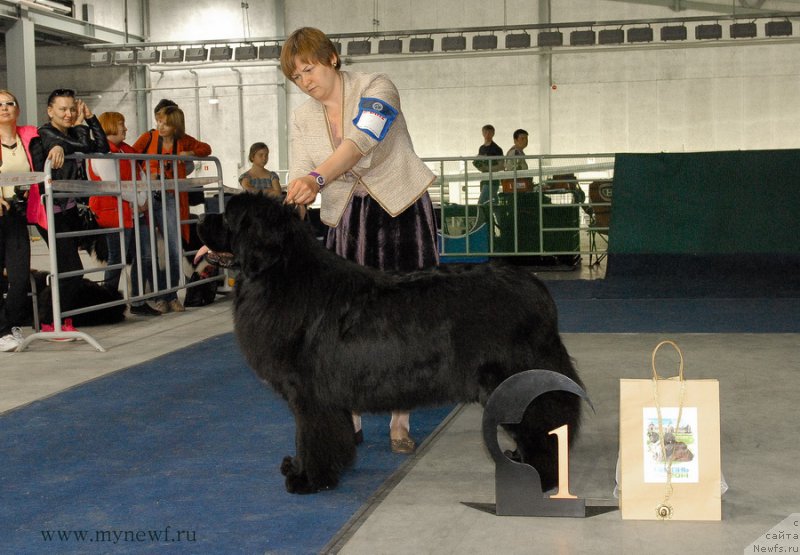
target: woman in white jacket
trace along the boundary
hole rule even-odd
[[[435,176],[414,152],[401,108],[398,90],[385,75],[340,71],[341,62],[335,46],[322,31],[312,28],[301,28],[292,33],[284,44],[281,55],[281,70],[296,86],[311,98],[294,112],[287,202],[308,206],[321,193],[321,221],[330,227],[326,242],[327,247],[342,256],[357,263],[387,271],[413,271],[438,265],[435,222],[432,204],[427,191]],[[395,453],[412,453],[416,446],[409,433],[409,413],[393,412],[390,427],[390,445]],[[360,417],[354,415],[357,443],[361,438]]]

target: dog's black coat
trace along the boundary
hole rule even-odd
[[[296,457],[286,457],[281,467],[289,492],[308,493],[336,486],[341,471],[354,461],[356,451],[350,412],[384,412],[452,402],[484,402],[495,388],[510,375],[530,369],[551,369],[581,383],[558,333],[556,307],[544,285],[524,269],[487,265],[468,268],[392,274],[356,265],[325,249],[314,237],[310,227],[295,217],[292,209],[264,195],[243,194],[230,199],[224,215],[208,214],[198,226],[200,237],[213,251],[232,252],[241,270],[235,284],[234,317],[236,335],[248,363],[287,400],[296,420]],[[545,490],[557,482],[556,440],[547,432],[567,423],[574,439],[580,419],[580,398],[566,392],[553,392],[540,396],[527,410],[522,423],[505,426],[516,441],[521,458],[538,469]]]
[[[63,311],[88,307],[121,300],[123,296],[121,292],[111,290],[98,283],[85,278],[72,278],[70,282],[66,285],[62,282],[61,287],[71,287],[70,297],[74,302],[72,306],[62,306]],[[71,316],[72,322],[75,327],[80,327],[115,324],[124,320],[125,305],[121,304]],[[51,286],[47,283],[48,272],[37,271],[33,270],[33,275],[36,283],[38,294],[38,308],[40,320],[45,323],[53,322]]]

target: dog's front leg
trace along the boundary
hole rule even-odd
[[[352,463],[355,457],[355,442],[351,418],[348,410],[319,406],[310,406],[306,404],[302,409],[294,408],[296,427],[296,445],[297,453],[295,457],[285,456],[281,466],[281,472],[286,478],[286,489],[291,493],[313,493],[334,487],[338,484],[339,476],[343,469]]]

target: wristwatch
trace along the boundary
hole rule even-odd
[[[317,184],[320,190],[323,188],[326,182],[324,177],[318,173],[313,171],[308,173],[308,175],[314,177]]]

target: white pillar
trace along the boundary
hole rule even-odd
[[[19,125],[38,125],[38,114],[35,47],[34,36],[34,24],[28,17],[27,9],[19,8],[20,16],[8,30],[5,35],[7,74],[8,89],[15,94],[20,103],[20,110]]]

